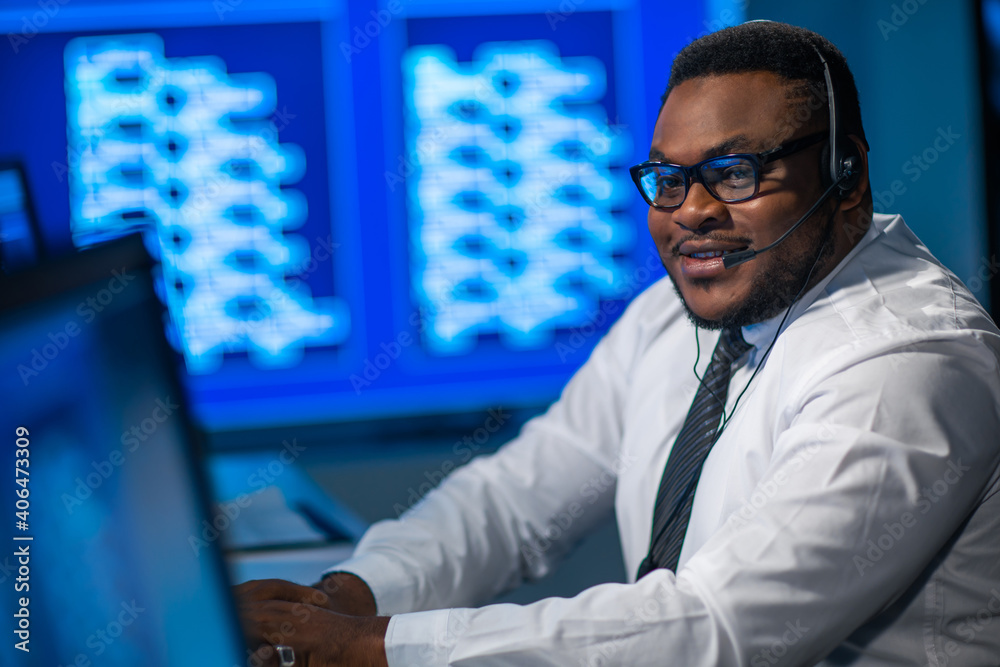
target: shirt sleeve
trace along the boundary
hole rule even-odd
[[[373,524],[359,543],[353,558],[331,570],[355,573],[372,588],[379,615],[480,604],[523,582],[546,575],[581,538],[612,515],[622,429],[622,408],[630,356],[636,352],[636,329],[627,310],[567,385],[558,401],[543,415],[527,423],[519,436],[492,455],[479,457],[457,470],[398,519]]]
[[[734,514],[677,573],[657,569],[634,584],[607,584],[594,587],[571,599],[548,599],[526,606],[502,605],[398,615],[389,624],[386,647],[390,665],[514,666],[551,665],[685,665],[690,667],[742,665],[815,664],[866,621],[901,596],[932,560],[996,480],[1000,400],[996,358],[986,346],[970,337],[963,340],[928,342],[842,366],[838,372],[809,382],[789,408],[776,438],[771,463],[754,492],[762,497],[750,513]]]

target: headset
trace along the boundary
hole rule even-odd
[[[826,59],[814,44],[813,47],[823,66],[828,99],[830,136],[828,145],[823,151],[823,161],[828,163],[829,184],[837,184],[837,198],[842,199],[856,187],[861,176],[860,157],[857,147],[847,136],[842,134],[842,121],[829,66]]]
[[[731,253],[723,257],[723,265],[727,270],[752,259],[779,245],[810,217],[833,194],[839,199],[844,199],[857,185],[861,176],[861,157],[857,147],[847,136],[842,134],[842,121],[828,62],[816,46],[812,45],[823,67],[827,94],[827,102],[829,113],[829,137],[828,144],[824,149],[821,160],[827,166],[821,173],[825,190],[821,196],[800,219],[775,241],[759,250],[745,250]]]

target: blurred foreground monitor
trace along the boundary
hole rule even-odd
[[[0,560],[6,592],[0,599],[6,639],[0,647],[0,663],[7,665],[82,665],[172,667],[195,664],[226,666],[244,664],[241,639],[218,544],[202,537],[210,512],[202,470],[175,370],[175,359],[162,334],[163,306],[154,294],[150,260],[137,236],[0,280],[0,393],[3,397],[0,428],[6,443],[2,502],[11,512],[3,532],[8,546]]]

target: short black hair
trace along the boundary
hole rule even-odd
[[[704,76],[765,71],[773,73],[793,83],[802,84],[795,88],[795,96],[803,99],[820,97],[826,107],[826,85],[823,67],[816,50],[827,60],[843,126],[841,130],[844,135],[857,135],[868,146],[862,123],[859,98],[854,78],[842,53],[830,42],[819,34],[804,28],[774,21],[752,21],[711,33],[691,43],[681,50],[673,62],[667,88],[662,97],[664,103],[672,89],[686,80]]]

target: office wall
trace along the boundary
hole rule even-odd
[[[974,3],[937,0],[843,0],[839,2],[790,2],[786,0],[747,0],[747,18],[779,20],[816,30],[836,44],[848,58],[858,85],[866,131],[871,146],[870,169],[876,211],[900,213],[928,247],[972,289],[983,304],[989,303],[989,281],[983,278],[990,266],[984,193],[981,115]]]

